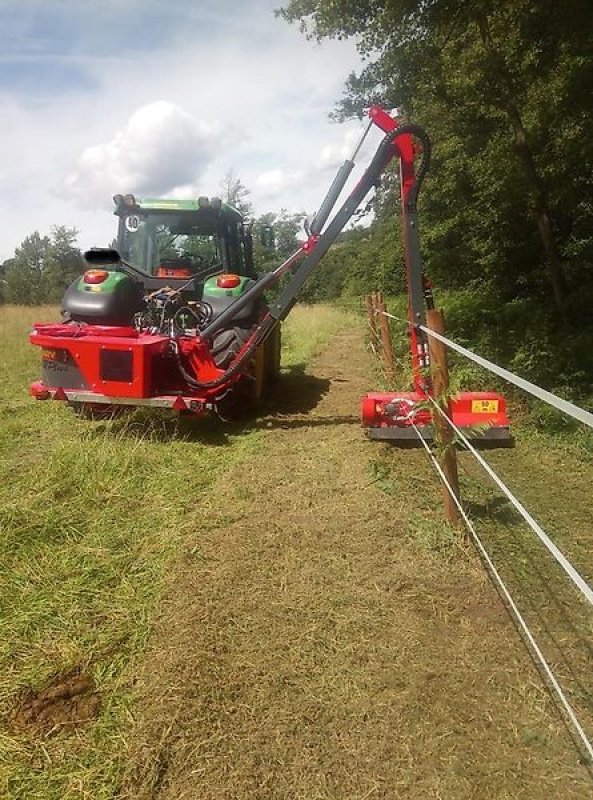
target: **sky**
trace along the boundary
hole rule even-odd
[[[363,123],[354,121],[339,125],[329,119],[350,73],[361,66],[354,41],[309,42],[298,30],[273,14],[283,0],[220,0],[213,2],[191,0],[0,0],[0,29],[4,34],[0,59],[0,207],[0,260],[10,257],[21,241],[34,230],[47,235],[54,224],[78,228],[81,248],[106,245],[115,235],[112,195],[132,193],[138,196],[190,197],[219,195],[224,177],[231,168],[249,190],[255,214],[283,209],[311,213],[319,206],[338,166],[352,152]]]

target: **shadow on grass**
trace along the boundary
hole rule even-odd
[[[319,403],[328,391],[330,387],[330,380],[319,378],[306,372],[304,364],[297,364],[288,368],[281,377],[269,390],[263,410],[269,415],[305,413],[312,411]]]
[[[307,414],[315,408],[329,389],[331,380],[318,378],[306,372],[304,363],[285,368],[279,381],[270,388],[257,416],[249,418],[224,421],[212,413],[199,418],[192,415],[180,416],[173,412],[145,409],[138,409],[97,425],[96,430],[97,435],[109,435],[119,438],[146,439],[151,441],[164,442],[173,440],[194,441],[213,446],[227,446],[233,437],[249,431],[261,429],[286,428],[359,422],[358,417],[336,417],[312,420],[306,419],[291,420],[289,416],[295,414]]]
[[[465,505],[470,517],[477,520],[486,520],[491,519],[504,524],[511,526],[518,523],[519,518],[508,499],[504,497],[499,496],[481,503],[470,501],[466,502]]]

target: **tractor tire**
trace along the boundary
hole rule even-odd
[[[246,374],[239,378],[234,385],[217,403],[218,414],[225,419],[239,419],[251,416],[257,412],[262,398],[264,385],[266,368],[264,348],[260,346],[246,366]],[[211,346],[211,354],[216,365],[222,369],[228,368],[238,353],[242,349],[253,330],[254,324],[250,326],[237,326],[219,331],[214,337]]]
[[[266,353],[266,382],[270,384],[276,383],[280,379],[281,357],[281,327],[279,322],[265,343]]]
[[[253,329],[253,325],[247,326],[236,326],[226,329],[221,330],[214,335],[211,347],[211,354],[215,363],[219,368],[224,369],[228,368],[235,357],[247,341]]]

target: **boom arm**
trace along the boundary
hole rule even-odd
[[[307,241],[279,267],[259,279],[254,285],[200,332],[200,339],[208,340],[238,314],[241,309],[275,283],[289,270],[293,271],[292,277],[278,298],[271,305],[268,312],[233,365],[218,379],[205,384],[195,384],[200,388],[211,388],[225,382],[236,373],[270,333],[277,322],[285,318],[296,302],[299,293],[307,279],[395,156],[400,157],[401,175],[402,213],[407,274],[410,299],[410,321],[415,324],[424,320],[422,275],[416,215],[416,199],[429,166],[431,147],[429,138],[422,128],[414,124],[401,125],[379,106],[370,109],[370,121],[386,132],[372,160],[354,189],[321,235],[317,236],[315,231],[320,231],[329,216],[352,169],[353,161],[347,160],[337,174],[313,223],[313,230]],[[425,344],[414,337],[414,369],[416,381],[421,381],[419,367],[424,365]],[[422,158],[417,174],[414,169],[414,136],[422,144]],[[303,255],[305,260],[295,269],[295,265]]]
[[[428,366],[428,344],[425,334],[414,326],[425,323],[425,306],[426,298],[419,239],[417,201],[420,185],[415,175],[414,164],[414,144],[411,136],[406,136],[397,142],[400,160],[400,186],[402,217],[402,232],[404,247],[407,289],[408,293],[408,319],[411,324],[409,332],[412,363],[415,389],[423,394],[427,389],[426,379],[422,373],[422,368]],[[373,106],[368,114],[378,127],[387,132],[393,131],[397,126],[397,122],[379,106]]]

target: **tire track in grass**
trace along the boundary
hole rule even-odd
[[[358,329],[336,335],[310,371],[328,391],[307,415],[298,412],[298,383],[292,385],[292,412],[272,414],[261,422],[265,441],[254,456],[231,469],[195,511],[196,525],[171,576],[165,604],[147,659],[137,674],[135,717],[122,796],[132,798],[269,799],[400,798],[589,798],[591,783],[507,616],[475,557],[457,549],[452,531],[441,521],[440,492],[423,452],[399,451],[364,440],[357,418],[359,397],[368,389],[372,368]],[[376,467],[382,459],[392,467],[387,476]]]

